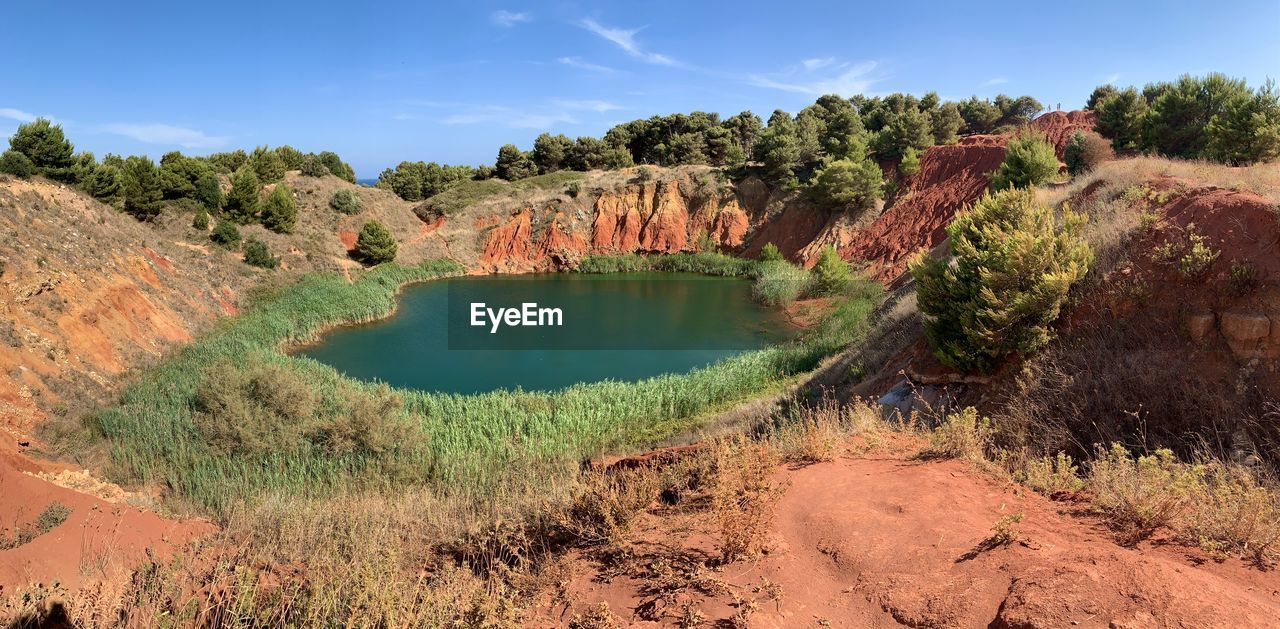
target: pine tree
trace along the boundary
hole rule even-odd
[[[225,201],[225,211],[228,218],[233,221],[240,224],[247,224],[254,221],[258,212],[260,185],[259,180],[253,168],[247,162],[232,174],[231,181],[232,187]]]
[[[46,118],[38,118],[32,122],[21,124],[14,135],[10,138],[10,148],[25,155],[40,172],[52,176],[59,174],[62,169],[67,169],[72,165],[74,148],[71,143],[67,141],[60,125],[54,125]]]
[[[195,200],[202,204],[205,208],[211,212],[216,212],[220,210],[222,206],[224,198],[218,178],[212,171],[201,174],[196,183],[194,196]]]
[[[828,245],[821,250],[817,261],[810,272],[811,293],[817,295],[833,295],[842,292],[851,280],[851,271],[848,263],[839,256],[834,246]]]
[[[297,213],[297,205],[290,190],[286,184],[280,183],[269,193],[261,205],[261,221],[264,226],[277,233],[291,233],[296,225]]]
[[[1006,155],[1000,167],[991,177],[991,186],[998,191],[1009,187],[1022,188],[1034,187],[1046,182],[1058,173],[1060,167],[1053,147],[1042,134],[1030,131],[1026,131],[1010,139],[1006,148]]]
[[[390,231],[379,221],[373,220],[364,224],[358,236],[355,251],[357,258],[369,264],[376,265],[394,260],[397,250],[397,245]]]
[[[139,156],[129,156],[124,162],[121,174],[121,193],[123,197],[123,210],[140,220],[149,220],[160,214],[162,193],[159,171],[150,158]]]

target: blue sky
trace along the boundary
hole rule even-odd
[[[797,2],[495,3],[380,2],[361,9],[355,3],[259,2],[248,3],[102,2],[12,2],[1,8],[0,75],[0,129],[6,132],[35,114],[61,122],[79,150],[157,156],[175,148],[191,154],[287,143],[304,150],[336,150],[365,178],[404,159],[464,163],[492,162],[498,146],[511,141],[527,149],[538,132],[596,136],[618,121],[698,109],[729,115],[748,108],[765,119],[775,107],[795,112],[823,93],[937,92],[945,98],[1025,93],[1063,109],[1080,107],[1095,84],[1136,84],[1217,70],[1259,84],[1269,76],[1280,79],[1280,1],[1114,3],[1110,2],[906,3]]]

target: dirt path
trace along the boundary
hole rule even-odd
[[[567,611],[559,599],[542,616],[542,624],[555,625],[604,601],[624,623],[658,626],[677,625],[680,616],[695,610],[706,623],[730,623],[733,615],[746,615],[750,627],[838,626],[843,627],[1167,627],[1266,626],[1280,616],[1280,573],[1261,571],[1235,560],[1209,562],[1198,550],[1159,541],[1130,549],[1116,544],[1108,530],[1080,504],[1053,502],[1016,485],[991,479],[960,461],[914,461],[907,450],[780,470],[776,478],[787,486],[770,531],[771,551],[755,562],[736,562],[711,573],[725,587],[684,588],[678,596],[654,604],[658,567],[713,561],[716,544],[708,523],[688,514],[649,513],[629,554],[577,556],[577,573],[565,589],[573,603]],[[993,547],[984,546],[997,520],[1020,513],[1017,542]],[[629,571],[609,563],[622,555],[636,569]]]

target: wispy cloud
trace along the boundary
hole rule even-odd
[[[439,122],[449,125],[497,124],[516,129],[548,129],[561,124],[576,124],[578,120],[566,111],[532,111],[497,105],[472,105],[464,107],[464,110],[445,116]]]
[[[593,111],[599,113],[624,109],[624,107],[611,102],[600,100],[556,100],[552,103],[558,107],[571,110],[580,110]]]
[[[14,120],[25,123],[34,121],[38,116],[28,112],[13,108],[0,108],[0,118],[5,118]]]
[[[1114,84],[1118,82],[1120,78],[1120,73],[1114,73],[1105,78],[1105,84]]]
[[[882,79],[871,75],[878,66],[878,62],[870,61],[853,64],[849,62],[836,63],[834,59],[808,59],[779,73],[750,75],[746,80],[756,86],[811,95],[836,94],[847,96],[867,92],[869,87]],[[816,71],[830,69],[825,75]]]
[[[531,14],[527,12],[512,12],[504,10],[500,10],[490,13],[490,21],[499,26],[509,28],[521,23],[530,22],[533,18]]]
[[[112,123],[100,126],[102,131],[131,138],[143,143],[163,145],[174,145],[192,149],[201,149],[216,148],[226,144],[229,138],[218,136],[209,136],[201,131],[159,123],[144,124],[126,123]]]
[[[646,63],[669,66],[680,66],[679,62],[672,58],[665,55],[644,50],[635,40],[635,36],[641,29],[628,30],[603,26],[593,19],[587,17],[579,22],[580,26],[597,35],[615,44],[629,55]]]
[[[587,62],[578,57],[559,57],[556,62],[564,65],[583,70],[605,74],[611,74],[617,71],[613,68]]]
[[[988,80],[980,84],[980,86],[985,87],[1000,85],[1004,84],[1009,83],[1009,79],[1002,77],[997,77]]]

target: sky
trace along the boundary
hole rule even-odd
[[[366,179],[403,160],[491,164],[499,146],[509,142],[528,149],[539,132],[597,136],[619,121],[699,109],[729,115],[748,109],[765,119],[778,107],[794,114],[822,94],[938,93],[945,99],[1030,94],[1051,108],[1078,109],[1096,84],[1134,85],[1215,71],[1247,79],[1251,87],[1280,76],[1280,0],[1229,2],[968,2],[964,3],[744,2],[420,2],[338,3],[336,2],[7,2],[1,5],[0,132],[9,135],[20,122],[44,115],[61,124],[79,151],[157,156],[174,149],[195,154],[286,143],[305,151],[335,150]]]

